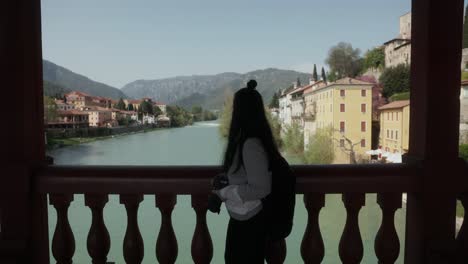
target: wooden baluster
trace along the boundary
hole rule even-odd
[[[156,245],[156,256],[160,264],[171,264],[175,263],[178,253],[178,247],[176,237],[173,229],[172,222],[172,212],[176,203],[176,195],[169,195],[166,194],[162,195],[157,195],[156,200],[156,207],[158,207],[161,213],[161,225]]]
[[[464,208],[465,213],[464,215],[464,219],[462,225],[456,238],[456,260],[458,264],[467,263],[468,263],[468,238],[467,221],[468,213],[467,215],[468,207],[468,193],[463,193],[463,194],[459,196],[459,201],[460,200]]]
[[[379,230],[376,236],[374,248],[378,259],[379,259],[379,264],[386,264],[395,263],[395,262],[399,255],[400,249],[400,245],[398,236],[395,227],[394,220],[394,216],[397,209],[401,208],[402,202],[402,197],[401,193],[386,193],[384,194],[377,194],[377,202],[380,206],[382,210],[382,222]]]
[[[57,214],[57,222],[52,242],[52,252],[57,264],[71,264],[72,260],[75,250],[75,242],[73,233],[69,223],[68,216],[68,209],[73,198],[73,194],[50,194],[50,204],[53,205],[56,210]]]
[[[321,263],[324,257],[324,244],[320,230],[319,223],[319,215],[320,211],[325,205],[325,195],[318,193],[309,193],[304,195],[304,200],[305,206],[308,212],[308,220],[306,229],[303,238],[301,246],[301,255],[303,260],[305,264],[310,264]]]
[[[281,240],[276,242],[267,241],[266,250],[266,262],[269,264],[280,264],[284,263],[286,256],[287,250],[286,243],[284,239]]]
[[[339,255],[342,263],[347,264],[354,264],[358,263],[362,260],[363,254],[363,244],[361,236],[358,222],[358,218],[359,212],[361,208],[365,203],[365,194],[359,193],[351,193],[347,194],[343,194],[342,199],[344,203],[347,213],[346,223],[344,229],[339,245]]]
[[[206,264],[210,263],[213,255],[213,249],[211,237],[208,228],[206,220],[206,215],[208,208],[208,195],[192,195],[192,206],[196,213],[196,225],[194,233],[192,240],[191,249],[192,258],[195,264]]]
[[[138,225],[138,215],[137,215],[140,202],[143,200],[143,195],[125,195],[121,194],[120,197],[120,203],[124,204],[127,212],[127,227],[124,239],[123,248],[123,252],[126,263],[131,264],[139,264],[142,262],[144,255],[144,245],[143,241]]]
[[[92,264],[105,264],[107,260],[107,255],[109,251],[110,247],[110,237],[107,229],[104,222],[103,215],[103,210],[105,206],[108,201],[108,195],[96,194],[85,194],[85,205],[91,209],[92,215],[92,223],[88,234],[87,241],[87,248],[88,252],[92,259]]]

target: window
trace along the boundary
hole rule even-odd
[[[393,122],[393,112],[391,112],[391,119]]]
[[[330,104],[330,112],[334,111],[332,109],[332,104]]]
[[[367,122],[363,121],[361,123],[361,131],[364,132],[366,131],[366,123]]]
[[[387,128],[387,138],[389,138],[389,130]]]
[[[387,112],[387,120],[389,120],[389,112]]]
[[[340,139],[340,147],[344,147],[344,139]]]
[[[366,96],[366,90],[362,89],[364,90],[361,90],[361,96],[364,97]]]
[[[345,90],[341,89],[340,92],[340,96],[343,97],[345,96]]]
[[[393,139],[393,129],[391,132],[391,139]]]
[[[400,113],[396,112],[396,121],[398,121],[398,118],[399,114]]]
[[[366,104],[361,104],[361,112],[364,113],[366,112]]]
[[[395,139],[398,139],[398,131],[395,131]]]
[[[361,147],[366,147],[366,143],[365,139],[361,139]]]
[[[340,132],[345,132],[345,123],[346,122],[342,121],[340,123]]]
[[[340,104],[340,112],[345,112],[345,104]]]

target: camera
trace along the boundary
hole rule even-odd
[[[226,173],[222,173],[215,176],[212,181],[212,190],[219,190],[229,185],[229,182]],[[214,213],[220,213],[220,209],[221,207],[222,201],[218,195],[213,193],[209,196],[208,201],[208,210]]]

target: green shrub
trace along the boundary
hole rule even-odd
[[[459,146],[459,157],[460,157],[468,161],[468,144],[463,144]]]
[[[304,137],[303,132],[301,128],[298,123],[294,123],[290,126],[288,126],[287,125],[285,134],[283,140],[283,145],[285,150],[290,154],[295,155],[302,154],[304,150]]]
[[[309,142],[304,153],[304,159],[305,163],[310,164],[331,164],[334,160],[335,156],[333,146],[333,131],[330,126],[329,128],[317,128],[316,133],[309,138]]]

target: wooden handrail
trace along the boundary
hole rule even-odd
[[[50,166],[39,169],[35,175],[34,190],[39,193],[91,193],[114,194],[153,194],[157,193],[186,194],[196,194],[209,192],[211,178],[221,171],[221,167],[216,166],[87,166]],[[292,166],[297,179],[297,193],[303,193],[310,192],[329,193],[362,192],[367,193],[390,192],[412,192],[418,190],[417,167],[413,165],[401,164],[368,164],[364,165],[330,165]]]

